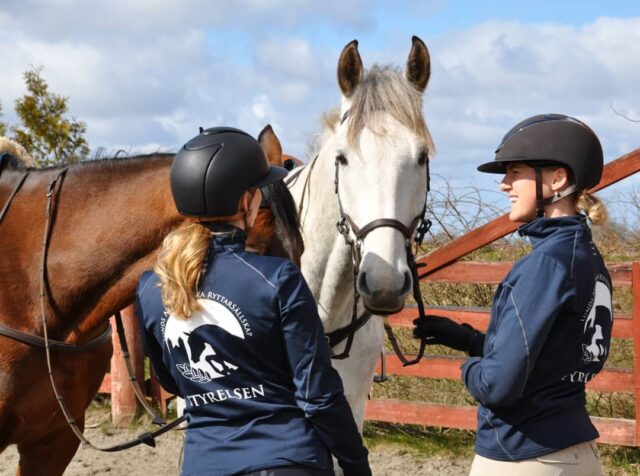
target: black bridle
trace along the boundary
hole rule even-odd
[[[397,219],[389,218],[381,218],[373,220],[360,228],[344,210],[339,191],[339,178],[340,158],[335,159],[335,174],[334,185],[339,207],[340,218],[336,226],[350,250],[353,270],[354,301],[351,322],[346,326],[335,330],[325,335],[331,348],[347,339],[343,352],[336,354],[332,352],[332,359],[348,359],[356,331],[365,325],[373,314],[367,310],[359,316],[357,309],[360,296],[357,286],[357,280],[362,260],[362,249],[364,240],[373,230],[384,227],[399,230],[405,239],[405,248],[407,259],[407,264],[411,272],[413,284],[413,295],[418,307],[420,318],[425,316],[417,269],[426,265],[416,263],[412,245],[413,240],[419,247],[431,226],[431,221],[425,218],[426,210],[426,198],[422,211],[414,218],[409,227]],[[402,351],[390,325],[385,323],[384,328],[394,351],[405,367],[418,363],[424,355],[426,341],[422,338],[417,356],[411,360],[407,359]],[[425,161],[427,193],[430,189],[429,158]],[[348,113],[344,114],[342,121],[346,119]]]
[[[155,448],[155,438],[175,428],[187,419],[185,415],[168,423],[156,414],[147,401],[134,374],[120,312],[115,313],[116,327],[129,378],[137,398],[152,418],[152,422],[160,426],[158,430],[151,432],[146,432],[129,441],[109,447],[99,447],[91,443],[84,435],[77,422],[71,414],[55,382],[51,360],[51,351],[59,351],[77,353],[89,351],[106,342],[111,336],[111,327],[107,322],[107,328],[97,337],[82,345],[53,340],[48,337],[46,300],[47,296],[47,282],[46,271],[49,240],[53,223],[53,208],[58,183],[61,184],[68,168],[63,168],[49,184],[45,214],[45,222],[40,271],[40,288],[41,320],[43,328],[43,336],[26,333],[4,326],[0,324],[0,334],[23,343],[45,350],[48,373],[53,391],[60,408],[68,424],[83,445],[91,449],[106,452],[115,452],[131,448],[142,443]],[[28,173],[27,171],[20,180],[0,214],[0,222],[11,202],[24,182]],[[4,162],[0,156],[0,174]]]

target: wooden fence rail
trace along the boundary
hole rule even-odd
[[[615,369],[608,368],[599,373],[586,387],[590,391],[616,392],[634,394],[636,398],[636,415],[640,415],[638,407],[640,400],[640,372],[636,372],[635,368],[640,369],[636,349],[640,349],[640,304],[640,263],[619,263],[609,267],[615,287],[631,287],[634,306],[632,315],[622,314],[615,315],[612,337],[623,339],[634,339],[634,354],[637,366],[633,368]],[[476,406],[464,406],[444,405],[394,399],[373,399],[366,402],[365,417],[370,420],[474,430],[476,426]],[[395,354],[387,354],[386,359],[386,372],[391,375],[427,378],[460,379],[460,366],[467,359],[441,356],[428,356],[415,366],[404,367]],[[636,420],[609,418],[593,418],[601,435],[600,442],[631,446],[640,446],[636,431],[637,425]],[[454,307],[427,307],[427,312],[447,317],[457,322],[466,322],[478,329],[484,330],[488,327],[489,309]],[[477,273],[485,277],[483,283],[492,284],[500,281],[508,267],[487,263],[473,262],[468,269],[474,269],[468,281],[457,281],[458,273],[452,273],[453,282],[474,282],[473,275]],[[416,307],[409,307],[389,318],[391,326],[413,328],[412,320],[418,315]],[[441,274],[437,281],[444,281]],[[427,276],[426,281],[432,280]]]

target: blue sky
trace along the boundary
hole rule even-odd
[[[72,0],[3,0],[0,4],[0,49],[3,53],[0,74],[0,96],[5,122],[14,123],[13,102],[25,92],[21,73],[32,66],[40,66],[53,91],[70,97],[70,113],[88,124],[87,136],[93,149],[126,150],[136,153],[159,150],[175,150],[197,132],[198,126],[235,125],[256,135],[266,123],[271,123],[288,153],[304,158],[310,142],[320,129],[319,116],[339,103],[335,73],[341,47],[355,38],[366,68],[376,62],[404,67],[414,33],[426,42],[432,57],[432,77],[424,98],[424,113],[438,147],[432,170],[457,187],[475,186],[495,190],[496,178],[475,173],[475,165],[489,159],[503,134],[521,119],[544,111],[571,114],[589,123],[601,137],[607,161],[640,146],[640,125],[616,116],[611,107],[636,119],[640,118],[640,1],[452,1],[436,0],[393,2],[378,0],[238,0],[233,2],[205,0],[116,0],[101,3]]]

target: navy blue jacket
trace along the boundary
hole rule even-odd
[[[226,475],[284,466],[299,465],[328,470],[333,467],[331,453],[335,455],[346,474],[370,475],[365,448],[344,395],[340,377],[331,365],[329,351],[313,297],[298,268],[287,260],[248,253],[244,248],[244,233],[238,231],[234,237],[216,237],[212,242],[198,294],[199,301],[204,309],[185,320],[170,316],[163,307],[158,276],[151,272],[144,273],[137,289],[137,313],[143,332],[146,352],[164,389],[184,397],[189,420],[184,449],[183,475]]]
[[[529,238],[534,250],[516,263],[497,289],[492,308],[490,323],[485,340],[483,357],[472,357],[462,366],[462,377],[469,391],[479,402],[476,454],[495,460],[514,461],[537,457],[583,442],[593,440],[599,436],[588,415],[585,406],[585,384],[601,370],[608,355],[612,328],[611,280],[600,254],[594,244],[585,217],[578,215],[561,218],[541,218],[520,227],[520,234]]]

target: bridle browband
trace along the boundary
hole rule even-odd
[[[40,288],[41,320],[43,327],[43,336],[26,333],[0,325],[0,334],[23,343],[45,350],[48,372],[53,392],[65,419],[76,436],[88,448],[104,452],[115,452],[131,448],[142,443],[155,448],[155,438],[175,428],[187,419],[185,415],[168,423],[157,415],[147,401],[134,374],[133,366],[130,360],[130,355],[120,312],[115,313],[116,327],[129,378],[137,398],[152,418],[153,423],[162,426],[158,430],[151,432],[145,432],[129,441],[109,447],[99,447],[91,443],[84,435],[77,422],[71,414],[54,380],[51,358],[51,351],[57,351],[77,353],[89,351],[108,341],[112,333],[111,326],[107,322],[107,328],[97,337],[82,345],[53,340],[48,337],[46,301],[47,295],[47,279],[46,275],[47,255],[53,217],[52,213],[57,183],[61,184],[68,168],[61,169],[48,186],[40,272]],[[10,197],[0,216],[1,221],[9,205],[24,182],[29,172],[26,172]],[[4,164],[4,157],[0,155],[0,174]]]

